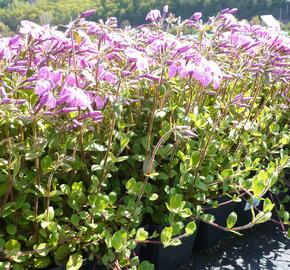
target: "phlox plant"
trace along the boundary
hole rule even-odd
[[[179,245],[185,237],[195,233],[197,221],[208,223],[223,230],[239,234],[245,229],[269,220],[280,224],[285,232],[289,224],[288,199],[288,182],[283,179],[283,169],[289,166],[290,40],[276,29],[269,29],[238,20],[234,17],[235,9],[226,9],[204,22],[201,12],[194,13],[191,18],[183,20],[170,14],[166,5],[163,11],[151,10],[146,17],[147,23],[135,28],[118,29],[116,17],[97,22],[86,20],[95,10],[88,10],[60,30],[48,25],[42,26],[22,20],[19,35],[0,39],[0,260],[3,269],[34,269],[66,264],[68,269],[79,269],[84,258],[94,259],[112,269],[154,269],[150,263],[140,261],[136,254],[138,245],[149,243],[160,243],[166,247]],[[245,202],[251,208],[252,222],[236,226],[239,216],[233,211],[227,219],[227,226],[215,223],[215,217],[207,213],[207,209]],[[146,229],[148,222],[165,226],[161,233],[150,235]],[[222,203],[218,202],[219,197],[228,198]],[[274,209],[279,214],[272,216]]]

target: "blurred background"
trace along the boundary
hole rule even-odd
[[[203,20],[205,20],[210,16],[212,16],[222,9],[229,7],[239,9],[237,16],[240,19],[245,19],[256,24],[261,24],[261,15],[272,15],[277,19],[284,30],[289,32],[290,28],[290,0],[80,0],[82,1],[74,0],[0,0],[0,36],[7,36],[16,32],[22,19],[30,20],[43,25],[45,24],[56,25],[65,24],[69,22],[71,18],[74,18],[83,11],[94,8],[96,10],[96,14],[90,17],[90,20],[97,21],[100,19],[105,19],[111,16],[117,17],[121,28],[129,25],[133,26],[144,23],[144,19],[147,13],[151,9],[162,9],[165,4],[169,4],[169,11],[183,18],[188,18],[195,12],[200,10],[203,14]]]

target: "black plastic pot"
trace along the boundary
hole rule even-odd
[[[146,246],[142,246],[140,252],[140,260],[147,260],[155,265],[155,270],[176,270],[187,262],[192,258],[192,252],[196,236],[196,233],[192,235],[181,239],[182,244],[178,246],[172,246],[164,248],[162,244],[147,244]],[[152,233],[156,230],[159,234],[163,229],[164,227],[157,225],[154,224],[150,225],[149,232]]]
[[[80,269],[81,270],[106,270],[106,267],[102,265],[99,265],[97,261],[96,260],[92,261],[87,260],[89,259],[85,259],[84,258],[83,263]],[[51,268],[49,269],[51,270],[66,270],[66,265],[62,265],[57,267]]]
[[[252,220],[252,215],[251,211],[247,202],[243,200],[243,201],[235,203],[235,211],[237,214],[238,218],[235,226],[242,226],[247,224],[251,222]],[[256,206],[259,208],[260,208],[262,204],[261,201],[259,205]]]
[[[211,225],[201,221],[199,227],[196,238],[195,245],[195,249],[199,250],[203,250],[217,246],[218,242],[231,235],[230,233],[223,230],[217,228]],[[231,212],[235,211],[235,204],[231,202],[231,203],[226,204],[216,208],[210,209],[205,213],[210,214],[215,216],[215,223],[222,226],[226,226],[226,221],[228,216]],[[220,197],[217,202],[222,203],[227,201],[230,199],[227,197]]]

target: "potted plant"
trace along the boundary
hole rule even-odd
[[[285,107],[289,109],[287,85],[289,58],[286,53],[289,40],[278,32],[240,22],[233,16],[234,10],[226,9],[204,23],[199,12],[189,19],[181,21],[165,9],[162,15],[158,10],[151,10],[147,16],[148,24],[135,29],[120,29],[114,17],[98,23],[85,20],[94,10],[86,11],[69,24],[65,32],[22,20],[19,35],[0,39],[0,64],[1,68],[0,93],[0,266],[9,269],[48,268],[65,265],[67,269],[80,269],[86,260],[95,261],[110,269],[154,270],[151,262],[139,260],[138,253],[139,246],[149,244],[151,255],[155,248],[150,244],[161,243],[166,249],[158,251],[157,268],[165,263],[161,252],[180,252],[188,257],[194,244],[196,225],[205,223],[228,232],[236,233],[271,219],[276,203],[269,196],[281,183],[279,173],[289,165],[289,155],[286,148],[290,140],[288,119],[283,117]],[[242,200],[248,200],[252,218],[246,225],[238,225],[239,215],[233,206]],[[288,226],[287,213],[281,209],[285,216],[281,222]],[[257,209],[254,200],[260,200],[263,208]]]

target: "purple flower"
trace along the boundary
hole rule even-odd
[[[174,62],[169,66],[168,75],[169,79],[178,75],[184,70],[185,66],[185,61],[183,60],[179,60]]]
[[[88,17],[92,15],[97,11],[95,9],[91,9],[86,11],[85,11],[82,13],[81,13],[80,17],[83,18],[84,18]]]
[[[43,35],[43,27],[35,23],[26,20],[22,20],[24,21],[21,21],[21,25],[20,32],[21,33],[25,35],[29,34],[35,39],[41,38],[39,37]]]
[[[148,69],[149,67],[149,58],[147,58],[144,52],[131,48],[126,48],[125,53],[129,59],[133,60],[135,61],[137,70],[142,72],[143,71]]]
[[[56,70],[51,73],[50,74],[50,78],[52,81],[54,83],[60,86],[62,81],[62,71],[60,70]]]
[[[69,85],[65,85],[60,92],[60,96],[57,102],[58,104],[62,104],[65,103],[71,106],[72,107],[80,107],[81,109],[85,109],[90,107],[91,106],[89,96],[81,89],[77,87],[74,87]]]
[[[7,98],[7,94],[4,87],[2,85],[0,88],[0,96],[3,98]]]
[[[145,20],[150,20],[152,22],[156,22],[161,18],[161,14],[160,11],[155,9],[156,10],[151,10],[146,16]]]
[[[52,92],[45,92],[41,97],[39,101],[39,105],[42,106],[46,106],[51,109],[54,109],[56,107],[57,103],[55,97],[54,97]]]
[[[145,78],[154,82],[158,82],[160,79],[158,76],[148,73],[144,74],[142,74],[136,77],[139,78]]]
[[[169,9],[168,5],[165,5],[163,8],[163,13],[166,14],[167,14]]]
[[[38,70],[38,74],[37,75],[39,79],[49,79],[51,70],[52,69],[46,66],[44,66],[42,67]]]
[[[104,80],[110,83],[111,84],[115,85],[116,84],[118,80],[117,76],[113,73],[107,70],[106,71],[106,67],[105,64],[100,64],[98,67],[98,74],[97,76],[98,80]]]
[[[97,96],[94,97],[93,100],[95,104],[97,109],[100,110],[104,108],[106,104],[108,99],[106,98],[108,97],[102,97],[97,95]]]
[[[196,21],[201,19],[202,15],[202,13],[200,12],[195,12],[190,18],[191,20],[195,20]]]
[[[182,77],[191,76],[195,79],[200,82],[203,87],[208,87],[212,82],[215,90],[219,87],[223,74],[222,72],[216,63],[212,61],[208,61],[205,59],[201,57],[197,57],[195,63],[191,62],[187,63],[187,64],[184,69],[183,68],[180,72],[180,76]]]
[[[41,80],[38,80],[35,86],[35,92],[38,96],[42,96],[45,93],[50,91],[52,87],[50,82],[49,81],[44,79],[39,79]]]
[[[16,101],[15,99],[15,104],[19,104],[20,105],[25,103],[27,101],[24,99],[17,99]]]

